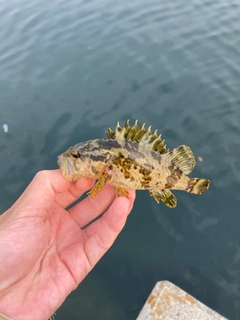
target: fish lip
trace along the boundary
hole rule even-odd
[[[67,158],[63,155],[59,155],[57,159],[57,162],[59,166],[63,176],[69,181],[71,182],[73,179],[74,170],[73,165],[71,160]]]

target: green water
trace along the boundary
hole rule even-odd
[[[130,2],[122,1],[63,1],[59,0],[47,1],[17,1],[9,0],[0,2],[0,212],[6,210],[18,197],[38,170],[57,168],[56,157],[72,144],[89,139],[103,137],[108,126],[113,128],[118,120],[123,124],[129,118],[132,124],[136,118],[162,133],[167,145],[171,149],[181,144],[189,144],[197,158],[202,156],[203,162],[198,161],[193,175],[211,179],[211,188],[205,195],[196,196],[177,191],[178,205],[176,209],[170,210],[162,204],[157,205],[147,192],[138,192],[136,203],[125,228],[113,246],[84,281],[66,300],[57,313],[57,320],[70,319],[101,319],[110,320],[135,319],[156,282],[160,280],[170,280],[207,305],[230,319],[240,319],[240,95],[240,1],[189,1],[135,0]],[[2,124],[8,124],[8,132],[4,132]]]

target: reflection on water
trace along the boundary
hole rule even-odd
[[[135,0],[128,3],[107,1],[34,1],[3,2],[0,14],[0,125],[0,147],[1,163],[0,176],[1,212],[8,208],[20,194],[38,170],[56,168],[56,156],[77,142],[105,136],[104,132],[119,120],[123,124],[128,118],[132,123],[136,118],[162,133],[169,149],[182,144],[190,145],[197,159],[201,157],[203,161],[196,164],[194,175],[211,179],[211,187],[207,194],[198,196],[177,192],[178,206],[174,211],[156,204],[147,192],[138,192],[136,204],[124,230],[110,251],[57,312],[57,319],[135,319],[156,280],[170,280],[214,309],[231,319],[240,319],[240,238],[239,234],[240,216],[240,198],[238,194],[240,179],[240,100],[239,96],[240,78],[239,51],[240,5],[235,1],[184,1],[172,2]],[[4,130],[4,124],[8,124],[8,130]]]

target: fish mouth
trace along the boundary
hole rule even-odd
[[[74,169],[73,165],[71,160],[62,155],[61,155],[59,156],[58,157],[57,162],[61,170],[63,176],[69,181],[73,181]]]

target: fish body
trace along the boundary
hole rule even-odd
[[[183,190],[191,193],[200,194],[208,190],[210,181],[205,179],[193,178],[187,177],[195,165],[195,161],[194,156],[190,148],[184,145],[169,151],[161,137],[157,135],[157,131],[152,132],[150,127],[146,130],[143,124],[140,128],[136,122],[131,128],[128,121],[123,128],[118,123],[114,132],[109,128],[107,134],[107,139],[97,139],[79,143],[69,149],[58,157],[58,163],[64,177],[71,181],[75,181],[84,177],[89,177],[99,180],[88,194],[93,197],[102,190],[103,186],[107,183],[114,185],[117,195],[128,197],[128,193],[127,189],[146,190],[147,189],[157,202],[162,201],[169,207],[175,207],[177,202],[175,197],[170,190]]]

